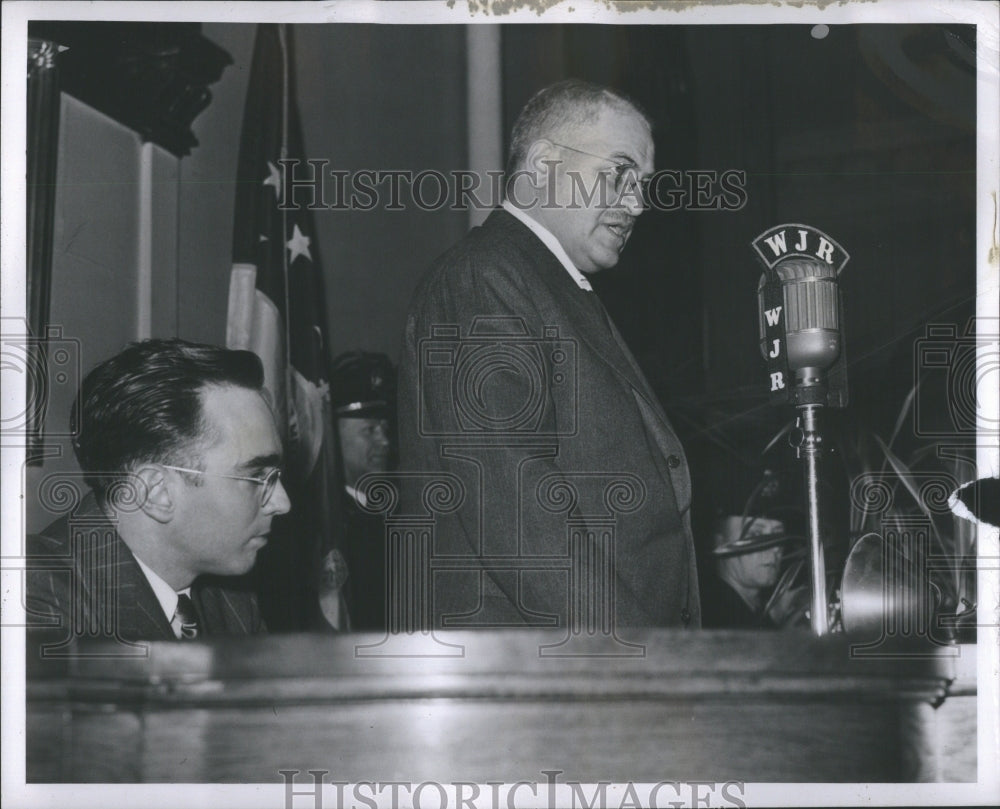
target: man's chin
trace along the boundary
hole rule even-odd
[[[603,250],[601,255],[592,257],[590,264],[585,268],[581,267],[580,270],[585,276],[592,276],[604,270],[610,269],[617,265],[620,255],[616,252],[604,252]]]
[[[610,269],[616,266],[620,259],[620,252],[624,247],[624,242],[620,247],[617,245],[603,245],[597,246],[593,254],[589,256],[589,268],[580,267],[581,271],[586,275],[592,275],[605,270]]]
[[[250,554],[250,567],[252,567],[256,559],[257,553],[268,544],[268,536],[253,537],[247,544],[247,548]]]
[[[245,546],[245,552],[239,560],[234,560],[233,570],[230,571],[230,575],[243,575],[250,572],[256,563],[259,551],[267,545],[269,536],[261,536],[250,539]]]
[[[593,276],[605,270],[611,269],[617,265],[618,261],[616,256],[614,261],[603,262],[599,265],[594,266],[592,269],[581,271],[587,276]]]

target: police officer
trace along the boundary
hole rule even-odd
[[[801,546],[786,554],[783,547],[789,544],[801,545],[802,537],[787,533],[782,521],[760,517],[729,517],[718,520],[713,534],[716,581],[704,588],[702,605],[703,625],[707,628],[772,628],[792,625],[801,617],[805,587],[790,587],[794,583],[789,581],[776,588],[783,571],[783,563],[803,554]]]
[[[343,549],[348,575],[343,591],[349,616],[348,626],[355,631],[383,631],[386,627],[386,542],[383,516],[365,511],[365,495],[356,485],[364,474],[386,472],[394,465],[393,426],[395,419],[395,369],[386,354],[353,351],[337,356],[332,365],[330,382],[332,404],[337,422],[341,464],[344,486],[342,508],[344,524]]]

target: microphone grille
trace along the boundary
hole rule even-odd
[[[783,285],[786,331],[790,333],[810,329],[839,329],[839,305],[836,269],[822,262],[796,259],[783,262],[776,268],[776,273]]]

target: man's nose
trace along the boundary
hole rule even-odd
[[[289,512],[291,508],[291,502],[286,490],[280,478],[274,489],[263,507],[264,512],[271,515],[277,515]]]
[[[378,425],[373,432],[373,438],[376,443],[388,446],[390,442],[389,437],[388,425]]]
[[[633,180],[630,187],[621,196],[622,205],[626,212],[633,217],[639,216],[646,208],[642,193],[642,188],[638,181]]]

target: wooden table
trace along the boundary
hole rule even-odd
[[[281,770],[324,770],[328,781],[545,782],[544,770],[558,770],[561,781],[614,781],[883,782],[951,779],[941,744],[961,745],[961,735],[937,731],[936,711],[955,676],[955,647],[917,650],[917,657],[857,657],[843,635],[817,638],[805,633],[646,631],[629,651],[605,638],[589,639],[588,657],[561,657],[558,633],[513,631],[397,636],[389,646],[373,635],[297,635],[182,643],[152,643],[136,648],[83,644],[50,658],[28,649],[27,716],[29,782],[282,782]]]

